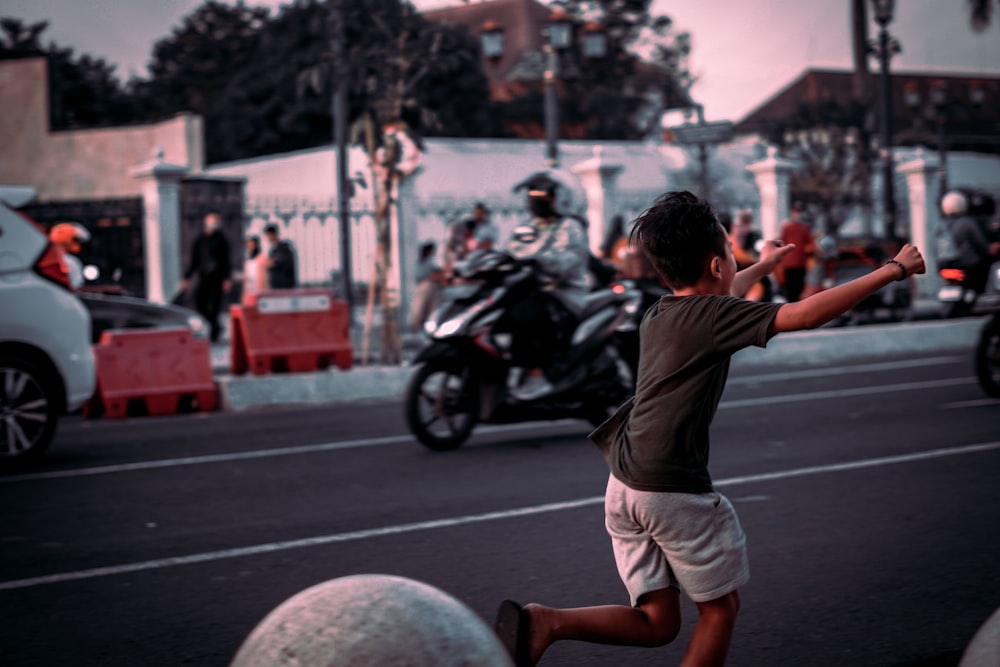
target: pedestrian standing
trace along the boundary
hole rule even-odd
[[[270,224],[265,227],[264,231],[269,245],[268,258],[266,262],[268,285],[269,289],[290,289],[297,287],[297,261],[295,251],[290,241],[280,239],[278,225]]]
[[[445,259],[445,270],[448,275],[452,275],[457,264],[466,260],[473,253],[480,250],[490,250],[498,243],[498,231],[496,226],[491,222],[489,210],[483,202],[477,202],[474,206],[471,216],[456,220],[449,224],[446,234],[444,249]]]
[[[535,664],[553,641],[569,639],[607,644],[654,647],[672,642],[681,628],[679,597],[682,589],[695,603],[699,616],[681,664],[687,667],[724,665],[740,603],[739,590],[749,579],[745,537],[731,502],[714,489],[708,470],[710,424],[724,390],[732,354],[747,346],[763,346],[777,333],[821,326],[887,284],[926,270],[919,251],[907,243],[895,258],[866,275],[793,304],[759,303],[735,297],[771,270],[794,249],[771,241],[763,246],[759,263],[738,272],[727,234],[709,204],[688,192],[669,192],[636,220],[630,238],[646,252],[673,292],[647,311],[640,328],[641,350],[635,395],[590,435],[608,461],[610,472],[605,499],[606,524],[618,569],[629,595],[630,604],[564,609],[505,601],[500,605],[495,628],[519,667]]]
[[[441,288],[445,281],[444,272],[435,260],[436,244],[432,240],[422,244],[415,273],[416,283],[408,324],[411,331],[417,332],[421,331],[425,321],[437,306]]]
[[[805,285],[805,278],[810,259],[814,253],[814,240],[811,229],[802,219],[803,206],[797,202],[792,207],[789,219],[783,223],[781,231],[781,242],[787,246],[794,246],[794,250],[789,253],[782,265],[784,278],[784,287],[786,299],[790,302],[795,302],[800,299]]]
[[[243,302],[247,304],[253,296],[267,289],[266,276],[266,268],[264,264],[267,258],[261,251],[261,242],[258,236],[253,235],[246,238],[246,254],[244,259],[243,282]]]
[[[186,292],[193,289],[195,309],[208,320],[210,327],[210,338],[213,343],[219,339],[221,331],[219,319],[223,295],[231,290],[231,273],[229,245],[220,228],[222,219],[218,212],[209,212],[204,219],[203,232],[197,236],[192,246],[188,265],[181,283],[181,290]]]

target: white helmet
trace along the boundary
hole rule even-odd
[[[968,210],[968,199],[962,192],[956,191],[950,191],[944,195],[940,204],[942,213],[947,216],[960,216],[966,214]]]

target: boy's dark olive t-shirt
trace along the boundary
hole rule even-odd
[[[708,470],[709,448],[709,429],[725,386],[732,354],[751,345],[764,347],[770,337],[768,331],[781,304],[753,302],[730,296],[696,295],[683,297],[665,296],[646,313],[640,328],[640,359],[635,396],[590,435],[607,459],[613,475],[631,488],[642,491],[704,493],[713,490]]]

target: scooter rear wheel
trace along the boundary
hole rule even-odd
[[[994,397],[1000,397],[1000,315],[994,315],[983,327],[978,340],[975,358],[975,368],[979,383],[987,394]]]
[[[461,446],[470,435],[478,420],[478,392],[476,382],[469,377],[468,369],[455,361],[439,359],[429,361],[420,367],[409,382],[405,400],[405,417],[410,430],[420,443],[432,450],[439,451],[454,450]]]

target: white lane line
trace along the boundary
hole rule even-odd
[[[389,536],[412,532],[459,526],[542,514],[603,504],[603,495],[579,499],[499,511],[390,526],[287,541],[264,544],[85,570],[6,581],[0,581],[0,591],[20,589],[79,580],[243,557],[316,546]],[[984,443],[848,462],[727,478],[715,481],[716,486],[732,486],[834,472],[841,472],[946,457],[979,453],[1000,449],[1000,441]]]
[[[0,477],[0,484],[25,481],[76,477],[210,463],[214,463],[311,453],[334,451],[338,450],[414,442],[414,437],[409,434],[357,439],[318,444],[210,455],[205,455],[121,464],[15,475]],[[582,422],[567,419],[549,422],[517,424],[496,426],[488,425],[477,429],[477,434],[484,435],[513,431],[563,427],[570,425],[578,425]]]
[[[299,446],[139,462],[124,464],[5,476],[0,478],[0,484],[29,481],[77,477],[194,465],[333,451],[337,450],[413,442],[414,438],[407,434],[403,435],[359,439]],[[890,392],[936,388],[977,383],[976,378],[968,377],[832,390],[778,395],[723,401],[719,405],[719,409],[750,407],[802,401],[852,397]],[[550,422],[484,426],[477,429],[478,435],[521,430],[537,430],[541,428],[553,428],[582,423],[574,420],[560,420]]]
[[[742,377],[730,375],[727,385],[754,384],[765,382],[836,376],[876,371],[893,370],[951,364],[962,361],[965,357],[952,356],[920,358],[886,362],[879,362],[853,366],[842,366],[770,373]]]
[[[976,378],[950,378],[937,380],[921,381],[866,387],[854,387],[845,389],[798,393],[781,396],[773,396],[725,401],[720,402],[719,408],[735,408],[814,400],[822,400],[834,398],[843,398],[902,391],[906,391],[946,387],[976,383]]]
[[[960,409],[972,407],[980,407],[985,406],[1000,405],[1000,398],[984,398],[982,399],[949,403],[942,406],[943,409]]]

